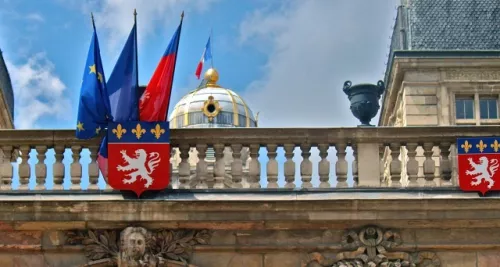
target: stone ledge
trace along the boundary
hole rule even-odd
[[[494,196],[483,198],[474,193],[464,193],[457,190],[430,189],[425,191],[409,190],[380,190],[359,189],[351,190],[305,192],[301,191],[278,192],[266,191],[251,193],[249,189],[244,193],[226,191],[217,193],[204,190],[169,194],[165,192],[145,200],[129,199],[116,192],[105,192],[94,194],[81,192],[69,195],[57,194],[24,194],[19,192],[0,196],[0,229],[6,230],[55,229],[77,229],[109,227],[113,228],[132,223],[138,223],[153,228],[196,228],[219,229],[272,229],[343,228],[347,225],[376,223],[400,227],[404,225],[411,228],[436,227],[466,227],[475,228],[500,227],[500,196]]]
[[[133,201],[155,201],[159,200],[166,201],[224,201],[228,202],[235,201],[297,201],[320,200],[360,200],[389,199],[393,200],[438,199],[500,199],[500,193],[492,192],[485,197],[473,192],[464,192],[457,188],[453,187],[413,188],[359,188],[325,189],[262,189],[184,189],[166,190],[159,192],[145,192],[139,200],[133,193],[114,190],[95,190],[91,191],[79,190],[28,190],[0,191],[0,201],[26,201],[30,202],[35,201],[39,202],[52,201],[120,201],[124,200]]]

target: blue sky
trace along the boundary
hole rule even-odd
[[[186,93],[194,88],[199,82],[193,75],[211,29],[213,29],[213,54],[215,66],[220,74],[220,84],[230,88],[243,96],[254,112],[260,111],[260,127],[278,127],[355,126],[357,122],[349,111],[349,104],[341,89],[344,81],[350,79],[353,83],[366,82],[374,83],[383,77],[388,51],[388,46],[396,11],[397,0],[379,2],[364,0],[334,1],[320,0],[175,0],[42,0],[0,0],[0,47],[7,62],[13,81],[16,101],[15,122],[17,128],[74,128],[81,79],[92,31],[90,12],[94,12],[106,77],[109,76],[133,23],[133,9],[137,7],[139,44],[139,79],[141,84],[147,84],[179,21],[180,11],[185,10],[185,15],[175,76],[171,107]]]

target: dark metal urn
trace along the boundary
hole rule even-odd
[[[381,96],[385,89],[384,82],[380,80],[377,84],[362,84],[352,85],[351,81],[347,81],[344,83],[343,90],[348,97],[351,103],[350,107],[351,111],[356,118],[360,120],[361,124],[360,126],[374,126],[370,125],[370,121],[376,116],[380,107],[379,102]]]

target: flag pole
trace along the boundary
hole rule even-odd
[[[136,76],[137,86],[136,90],[139,91],[139,87],[140,87],[139,82],[139,78],[138,59],[138,50],[137,31],[137,13],[135,7],[134,10],[134,20],[135,34],[134,39],[135,37],[135,52]],[[139,98],[142,96],[138,95]]]
[[[172,78],[172,87],[175,75],[175,70],[177,62],[178,51],[180,40],[182,28],[182,26],[184,15],[184,11],[182,11],[181,16],[179,28],[179,33],[178,40],[176,44],[176,48],[175,51],[176,51],[175,55],[173,71]],[[167,101],[166,115],[167,115],[165,118],[166,122],[168,120],[168,111],[170,103],[171,94],[169,94],[169,98]]]
[[[95,31],[96,31],[95,23],[93,14],[91,11],[91,19],[94,32]]]

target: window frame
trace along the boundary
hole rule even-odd
[[[453,102],[454,114],[455,120],[458,122],[467,123],[465,124],[473,123],[475,124],[476,113],[475,106],[475,97],[472,93],[472,95],[459,94],[455,96],[454,104]],[[457,118],[457,101],[459,101],[460,100],[471,100],[472,102],[472,118]]]
[[[499,120],[499,97],[498,95],[494,95],[480,94],[479,97],[479,109],[481,109],[481,100],[493,100],[495,101],[496,111],[496,118],[489,118],[489,108],[488,111],[488,118],[481,118],[481,113],[480,111],[479,118],[480,120],[485,122],[490,121]]]
[[[459,87],[455,84],[446,86],[448,90],[450,103],[449,108],[450,121],[451,125],[500,125],[500,88],[496,86],[486,88],[485,85],[477,84],[472,84],[468,83],[466,88],[462,83]],[[457,119],[456,114],[456,100],[464,97],[474,97],[474,119]],[[497,99],[497,119],[480,119],[480,98],[485,98],[493,98]]]

